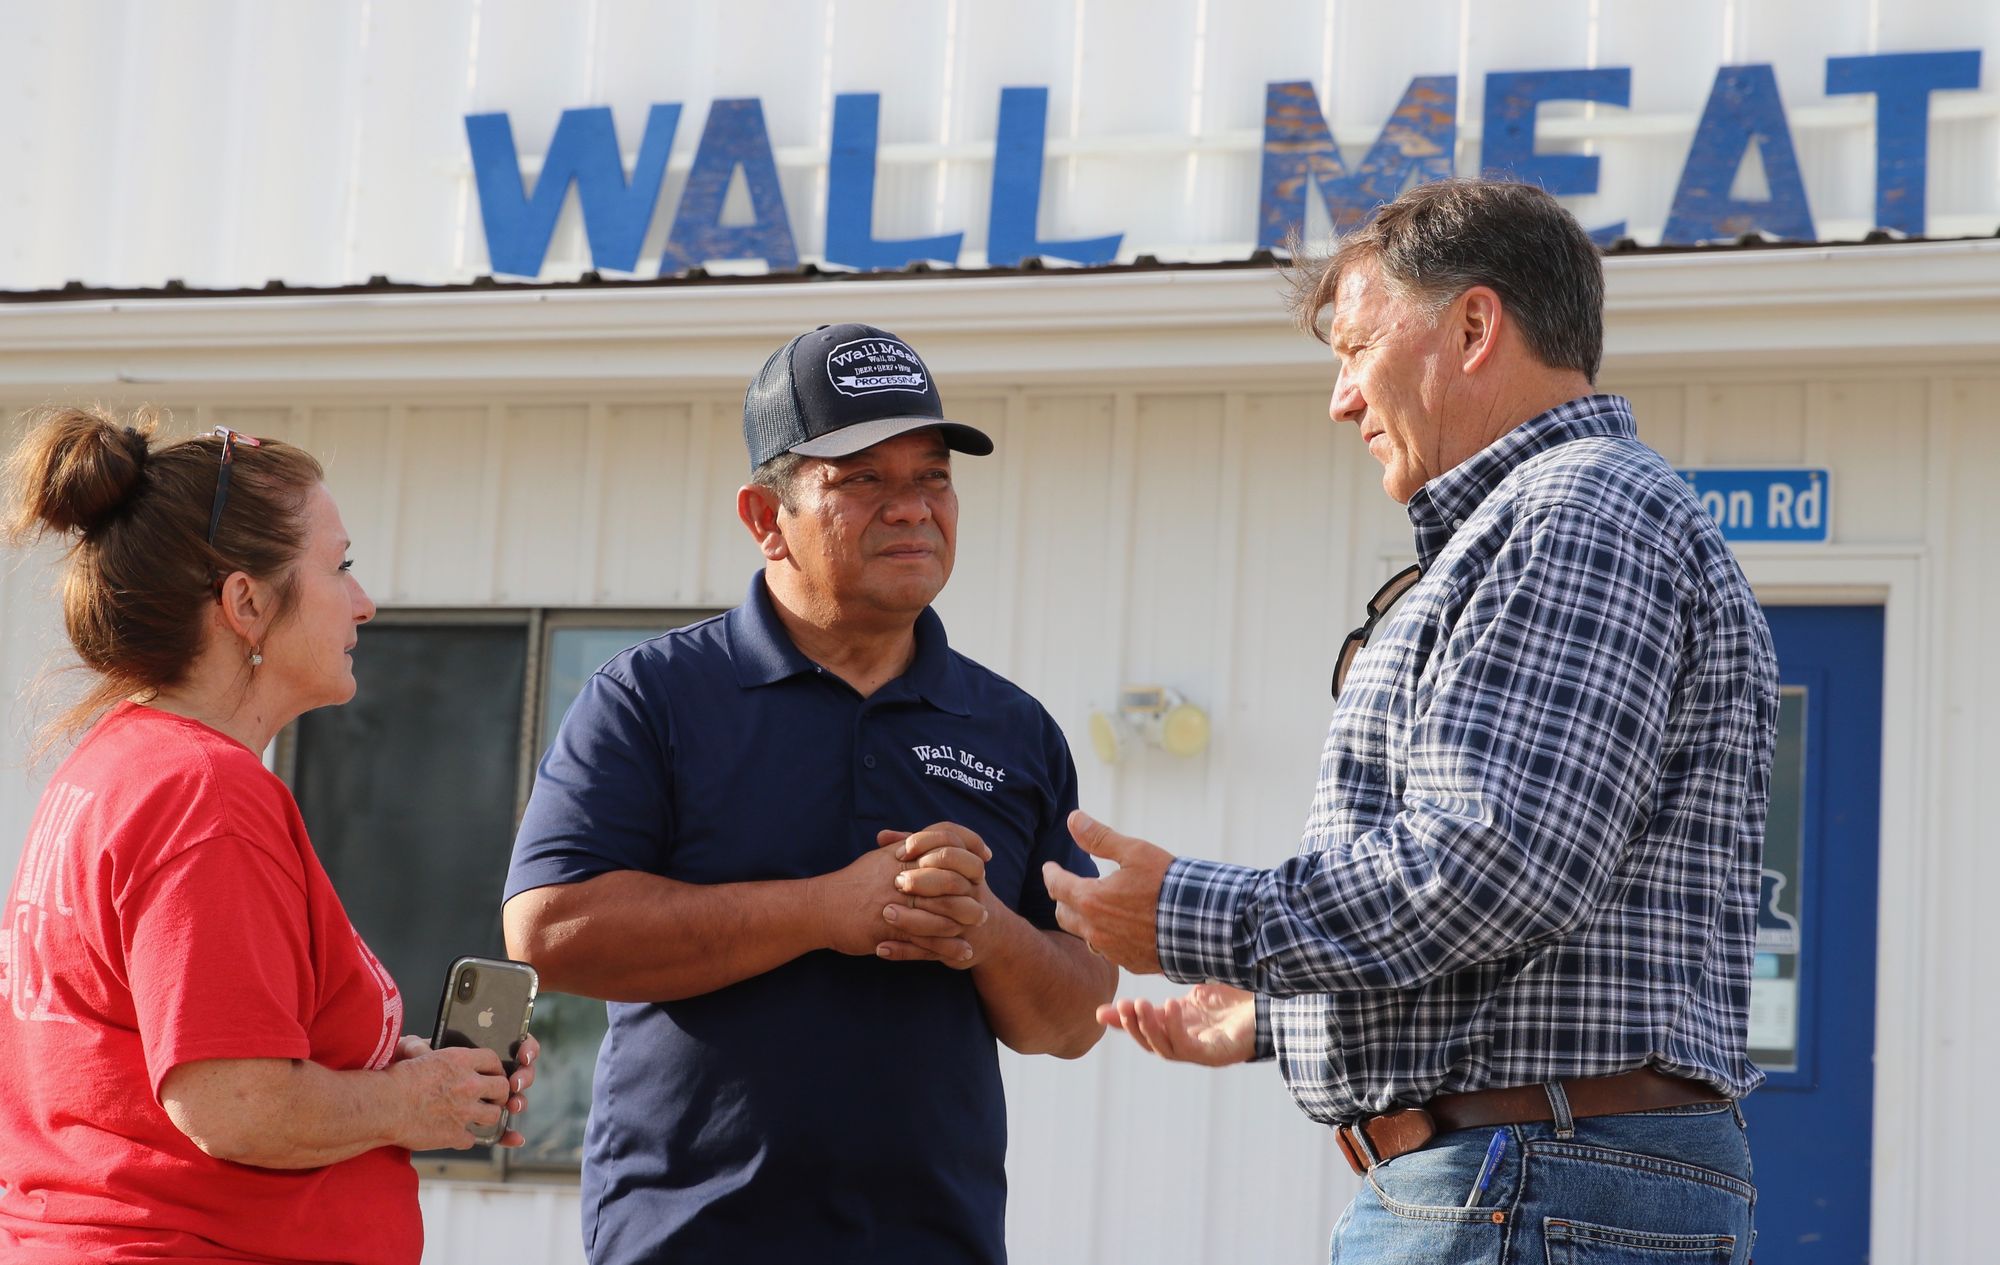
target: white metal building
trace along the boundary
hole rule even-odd
[[[2000,876],[1986,811],[2000,678],[1990,647],[2000,507],[2000,88],[1940,86],[2000,54],[2000,10],[1980,0],[1619,3],[1053,0],[538,5],[503,2],[35,6],[7,0],[0,27],[14,63],[0,124],[16,190],[1,206],[0,406],[87,399],[167,404],[188,431],[220,424],[300,442],[324,458],[382,621],[361,639],[393,683],[277,752],[363,931],[412,917],[373,862],[392,822],[396,864],[464,877],[454,927],[485,933],[536,743],[592,653],[738,601],[758,557],[734,519],[742,387],[770,349],[814,323],[862,319],[906,336],[931,362],[950,410],[995,435],[994,457],[962,460],[959,566],[939,606],[957,646],[1036,693],[1070,733],[1091,812],[1177,851],[1270,865],[1294,849],[1315,774],[1333,652],[1377,583],[1412,554],[1407,524],[1363,448],[1325,419],[1333,367],[1323,347],[1289,329],[1268,267],[1176,267],[1248,258],[1262,239],[1275,84],[1307,84],[1352,174],[1418,78],[1451,76],[1458,88],[1396,152],[1472,174],[1488,155],[1490,75],[1629,67],[1629,105],[1545,98],[1528,149],[1597,156],[1596,191],[1568,199],[1587,227],[1621,222],[1640,248],[1610,255],[1606,388],[1632,398],[1644,437],[1704,486],[1767,488],[1818,471],[1824,518],[1737,548],[1768,608],[1799,608],[1805,646],[1845,608],[1879,620],[1866,673],[1803,653],[1792,847],[1756,1039],[1777,1071],[1758,1099],[1806,1104],[1841,1140],[1787,1160],[1788,1123],[1752,1128],[1768,1188],[1849,1163],[1862,1190],[1858,1238],[1759,1244],[1760,1260],[1990,1261],[1985,1196],[2000,1179],[1983,1068],[2000,1039],[1985,917]],[[1313,1260],[1355,1183],[1326,1134],[1294,1111],[1271,1066],[1211,1073],[1154,1062],[1114,1036],[1080,1063],[1009,1058],[1011,1249],[1019,1262]],[[880,94],[870,240],[963,235],[945,269],[843,278],[752,258],[699,260],[710,277],[619,286],[584,276],[653,278],[689,205],[713,102],[757,98],[795,260],[833,269],[829,203],[841,201],[834,114],[843,94]],[[627,268],[570,197],[523,285],[464,285],[495,268],[466,116],[504,113],[530,186],[566,110],[606,105],[636,189],[650,106],[682,108]],[[572,1140],[586,1086],[569,1076],[532,1117],[552,1138],[532,1162],[429,1165],[426,1260],[580,1259]],[[46,768],[25,767],[33,710],[20,691],[62,649],[44,554],[1,569],[0,869],[10,874]],[[1109,267],[992,270],[1002,89],[1046,86],[1045,148],[1028,227],[1045,257],[1117,233]],[[1755,206],[1809,205],[1816,245],[1665,250],[1692,155],[1724,156],[1728,211],[1756,231]],[[1880,62],[1879,97],[1922,91],[1918,241],[1856,241],[1885,218],[1879,188],[1910,190],[1907,152],[1887,153],[1869,94],[1828,93],[1828,59],[1953,52],[1958,61]],[[1186,761],[1140,743],[1113,766],[1092,754],[1087,718],[1135,682],[1172,686],[1212,717],[1208,750]],[[1750,91],[1749,156],[1703,119],[1722,68],[1768,65],[1788,134],[1780,145]],[[723,171],[706,242],[773,223],[749,169]],[[390,791],[353,754],[357,731],[417,762],[416,787]],[[1301,183],[1309,231],[1329,224],[1325,172]],[[1857,815],[1830,798],[1871,777],[1879,794]],[[400,979],[421,1027],[430,977]],[[1832,774],[1833,747],[1860,757],[1869,778]],[[1867,1070],[1861,1083],[1836,1075],[1842,1042]],[[398,944],[409,962],[450,945]]]

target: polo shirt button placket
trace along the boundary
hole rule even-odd
[[[878,800],[883,791],[872,776],[880,762],[877,756],[866,749],[873,744],[870,739],[871,721],[875,714],[868,701],[864,699],[855,716],[851,748],[856,754],[853,776],[853,801],[856,821],[860,826],[856,843],[862,856],[874,849],[876,831],[880,828],[899,828],[886,812],[891,806]]]

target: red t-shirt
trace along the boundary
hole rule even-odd
[[[218,1160],[203,1153],[173,1124],[158,1101],[161,1082],[180,1063],[215,1058],[309,1059],[336,1070],[386,1067],[401,1029],[402,1003],[394,984],[356,933],[315,854],[289,790],[247,748],[202,724],[147,707],[120,704],[98,724],[53,776],[32,825],[0,933],[0,1254],[6,1261],[319,1261],[415,1263],[423,1245],[414,1171],[407,1150],[383,1147],[317,1170],[270,1170]]]

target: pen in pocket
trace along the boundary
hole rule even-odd
[[[1487,1189],[1505,1151],[1507,1135],[1505,1128],[1495,1132],[1487,1148],[1472,1189],[1463,1205],[1466,1209],[1475,1207]]]

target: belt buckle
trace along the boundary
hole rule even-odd
[[[1344,1124],[1336,1126],[1335,1138],[1343,1157],[1357,1176],[1365,1177],[1379,1161],[1372,1144],[1360,1127],[1365,1121],[1352,1125]]]
[[[1336,1141],[1344,1157],[1357,1176],[1366,1176],[1376,1165],[1424,1147],[1439,1132],[1436,1120],[1425,1107],[1401,1108],[1336,1128]],[[1385,1132],[1379,1143],[1367,1131],[1367,1126],[1374,1123],[1384,1124]]]

